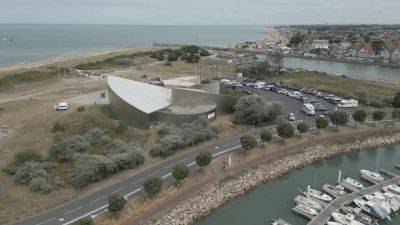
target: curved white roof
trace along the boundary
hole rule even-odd
[[[188,87],[192,87],[196,85],[200,84],[200,77],[198,76],[188,76],[184,77],[178,77],[170,79],[164,80],[163,81],[164,85],[168,86],[173,86]]]
[[[109,88],[124,101],[138,109],[146,113],[151,113],[167,107],[171,104],[171,90],[166,88],[132,80],[118,77],[114,76],[108,76],[107,80]]]

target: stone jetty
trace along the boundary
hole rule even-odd
[[[262,164],[252,169],[247,170],[244,174],[224,182],[217,184],[180,204],[177,207],[163,213],[145,223],[147,225],[153,224],[160,225],[170,224],[179,225],[186,225],[191,224],[197,220],[207,215],[220,206],[237,197],[249,191],[259,185],[265,183],[297,169],[311,164],[317,161],[329,158],[337,155],[364,150],[373,149],[382,146],[396,144],[400,143],[400,133],[396,133],[388,136],[371,137],[353,142],[353,143],[337,145],[318,145],[310,147],[300,154],[293,154],[269,163]]]

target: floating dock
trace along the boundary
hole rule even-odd
[[[390,180],[386,180],[380,183],[373,182],[363,177],[365,179],[375,184],[375,185],[368,187],[363,189],[357,190],[342,197],[335,199],[328,204],[318,215],[312,218],[308,225],[318,225],[325,224],[330,220],[332,212],[337,212],[343,204],[350,202],[357,198],[360,198],[367,194],[370,194],[376,191],[380,191],[383,187],[394,184],[398,183],[400,181],[400,177],[395,174],[391,173],[394,177]]]

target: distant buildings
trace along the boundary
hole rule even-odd
[[[311,47],[313,49],[329,49],[329,41],[327,40],[314,40]]]

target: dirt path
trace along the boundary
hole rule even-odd
[[[190,188],[182,192],[154,208],[142,213],[124,224],[133,225],[141,224],[165,211],[173,208],[182,202],[194,196],[198,193],[214,184],[218,183],[224,178],[240,172],[249,168],[267,161],[271,160],[294,153],[311,145],[322,144],[337,140],[345,140],[351,138],[382,134],[385,130],[382,128],[375,128],[377,129],[372,129],[360,131],[356,131],[352,133],[336,134],[326,137],[316,139],[310,142],[306,141],[299,143],[286,146],[272,151],[268,151],[262,156],[245,162],[232,167],[222,173],[211,176],[207,179],[198,183]]]

